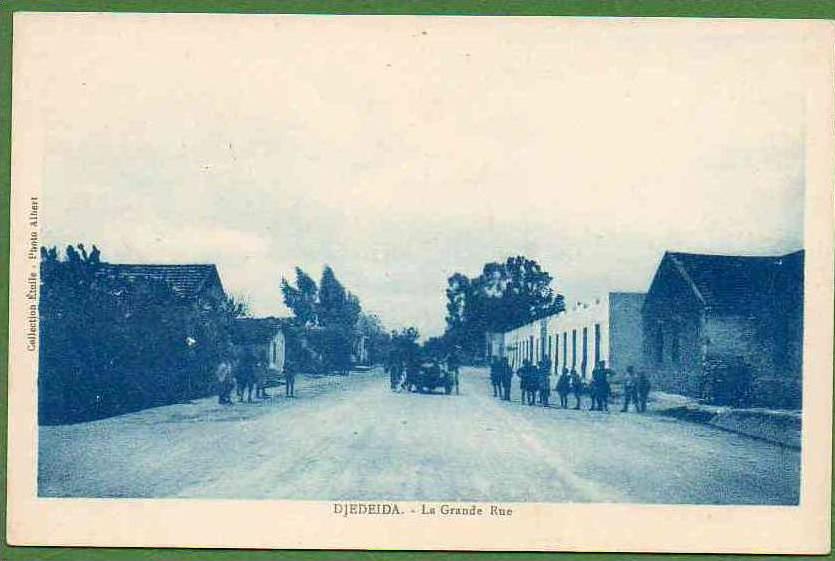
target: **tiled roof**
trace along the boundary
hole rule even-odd
[[[714,255],[668,252],[665,257],[670,259],[703,303],[708,306],[721,309],[741,308],[760,304],[763,298],[785,289],[791,283],[802,283],[803,273],[803,250],[783,256],[742,256]]]
[[[281,326],[281,320],[274,318],[239,318],[234,321],[233,341],[238,344],[251,344],[267,342],[273,339],[280,330]]]
[[[193,297],[215,280],[220,285],[220,281],[216,266],[212,264],[187,264],[165,265],[139,264],[115,264],[103,263],[98,274],[114,277],[133,279],[140,278],[159,280],[170,285],[175,293],[184,297]]]

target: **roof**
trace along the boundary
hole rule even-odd
[[[222,287],[216,266],[212,264],[178,264],[166,265],[144,264],[115,264],[103,263],[98,274],[114,277],[133,279],[152,279],[162,281],[170,285],[175,293],[184,297],[193,297],[210,285],[215,282]]]
[[[734,309],[756,304],[764,297],[793,284],[802,284],[803,272],[803,250],[789,254],[780,256],[748,256],[699,254],[675,252],[667,252],[663,258],[670,261],[692,290],[702,304],[717,309]]]
[[[232,337],[235,344],[255,344],[269,342],[281,331],[281,321],[277,318],[238,318],[234,320]]]

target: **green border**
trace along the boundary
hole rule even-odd
[[[0,253],[0,293],[9,294],[9,198],[10,194],[12,14],[17,11],[181,12],[204,13],[402,14],[473,15],[489,16],[504,15],[528,16],[537,15],[639,17],[709,17],[813,19],[835,19],[835,1],[829,0],[561,0],[378,0],[126,0],[120,1],[84,0],[0,0]],[[158,559],[184,560],[201,559],[224,561],[281,559],[321,561],[362,560],[430,560],[465,559],[483,561],[504,559],[523,560],[539,560],[555,556],[566,559],[628,560],[636,557],[678,560],[748,559],[752,556],[595,554],[565,553],[487,553],[350,551],[295,551],[119,548],[14,547],[6,545],[6,466],[3,460],[0,467],[3,485],[0,494],[0,558],[9,561],[44,559],[63,561],[124,561]],[[0,453],[5,459],[7,440],[7,343],[2,348],[0,419]],[[8,299],[3,296],[0,300],[0,340],[8,341]],[[806,556],[791,559],[812,559],[835,558],[831,555],[818,557]]]

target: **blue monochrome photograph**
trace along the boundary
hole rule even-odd
[[[252,17],[244,27],[219,17],[76,17],[46,21],[22,52],[49,53],[48,71],[14,68],[46,127],[40,137],[38,190],[17,200],[31,213],[34,310],[27,339],[37,354],[36,492],[39,499],[142,499],[326,501],[330,517],[512,516],[519,503],[801,507],[804,410],[809,263],[807,51],[800,31],[746,33],[680,21],[648,34],[641,25],[580,19],[511,21],[482,32],[477,21],[435,18]]]

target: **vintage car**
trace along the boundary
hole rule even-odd
[[[423,393],[431,392],[438,388],[444,388],[445,394],[450,394],[453,388],[454,382],[452,377],[448,370],[436,362],[424,362],[418,367],[409,368],[407,371],[406,386],[409,391],[415,391]]]

